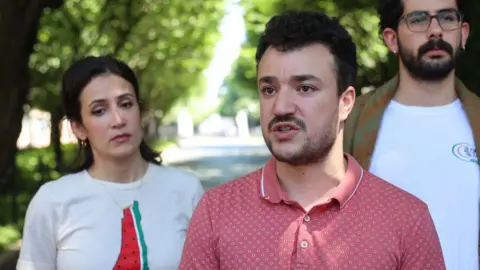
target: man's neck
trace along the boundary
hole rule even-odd
[[[144,176],[148,167],[148,163],[142,158],[140,152],[134,155],[131,158],[122,160],[115,160],[97,157],[94,163],[89,170],[89,173],[95,178],[107,181],[121,183],[126,183],[133,182],[139,179]]]
[[[424,81],[413,78],[406,70],[400,69],[399,76],[399,82],[396,94],[394,100],[404,105],[429,107],[446,105],[452,103],[457,97],[455,89],[455,75],[453,71],[444,79],[437,81]]]
[[[321,162],[309,165],[301,166],[293,166],[287,163],[277,162],[277,174],[279,181],[291,199],[297,202],[307,211],[316,205],[327,199],[329,194],[335,189],[344,178],[347,164],[343,152],[337,153],[332,152]]]

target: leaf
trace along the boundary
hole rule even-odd
[[[138,75],[142,98],[149,111],[163,110],[168,111],[177,100],[187,97],[195,92],[204,90],[204,84],[198,84],[213,55],[213,50],[219,38],[218,26],[224,15],[225,0],[162,1],[144,0],[135,1],[125,0],[67,0],[59,10],[47,10],[42,17],[39,40],[35,47],[35,51],[30,60],[30,65],[33,83],[29,99],[31,105],[44,110],[52,111],[59,106],[60,82],[64,70],[74,61],[86,55],[100,55],[112,53],[132,67]]]

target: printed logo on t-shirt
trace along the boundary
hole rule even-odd
[[[469,162],[478,163],[478,160],[476,148],[472,146],[467,143],[457,143],[452,147],[452,151],[453,155],[454,155],[461,160]]]

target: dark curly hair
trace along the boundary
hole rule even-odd
[[[349,86],[355,86],[358,66],[357,61],[356,46],[347,30],[342,26],[336,18],[331,18],[324,13],[311,11],[287,11],[271,18],[259,40],[256,53],[256,60],[257,66],[266,51],[270,46],[280,51],[289,51],[299,49],[317,43],[326,46],[334,56],[338,90],[340,96]]]
[[[377,12],[380,18],[379,27],[380,25],[380,33],[382,33],[386,28],[390,28],[397,32],[400,18],[404,12],[404,5],[403,0],[378,0]],[[465,7],[466,3],[466,0],[456,0],[457,5],[458,9],[463,16],[463,20],[466,21],[468,20]]]

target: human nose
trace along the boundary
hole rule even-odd
[[[438,19],[438,17],[432,17],[431,20],[429,30],[428,29],[429,34],[429,38],[435,38],[437,39],[442,38],[443,34],[443,30]]]
[[[294,101],[294,97],[291,93],[295,93],[289,89],[282,89],[276,95],[272,113],[276,115],[285,115],[292,114],[295,112],[296,108]]]
[[[124,126],[125,124],[125,120],[122,114],[118,108],[115,108],[112,113],[112,127],[115,128],[119,128]]]

